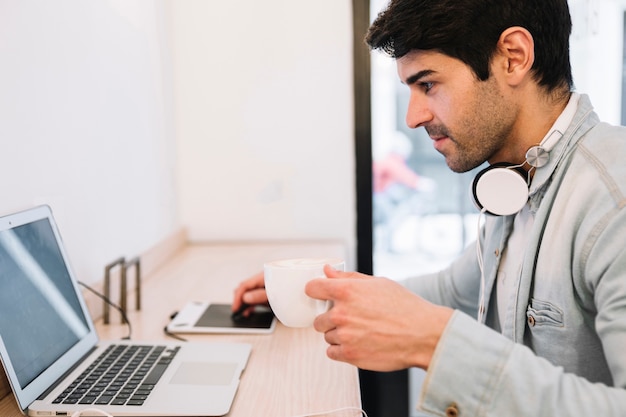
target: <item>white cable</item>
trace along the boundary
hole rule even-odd
[[[480,277],[480,294],[478,308],[478,312],[477,319],[479,323],[482,323],[485,308],[484,305],[485,281],[484,270],[484,266],[481,246],[480,242],[480,238],[481,216],[487,211],[484,207],[479,214],[478,218],[477,227],[477,237],[476,242],[477,256],[477,260],[479,267],[481,276]]]
[[[81,417],[83,413],[96,413],[99,415],[106,417],[113,417],[112,415],[102,410],[95,408],[88,408],[74,412],[71,416],[72,417]]]
[[[328,411],[324,411],[304,414],[292,417],[310,417],[327,415],[336,413],[344,411],[354,411],[359,413],[364,417],[368,417],[365,411],[359,408],[355,407],[344,407],[342,408],[335,409]]]
[[[326,415],[332,414],[344,411],[353,411],[358,412],[364,417],[368,417],[366,412],[360,408],[354,407],[345,407],[341,408],[335,409],[334,410],[303,414],[304,415],[294,416],[295,417],[310,417]],[[96,413],[105,417],[113,417],[112,415],[103,411],[99,409],[93,408],[88,408],[86,409],[80,410],[73,413],[70,417],[81,417],[83,413]]]

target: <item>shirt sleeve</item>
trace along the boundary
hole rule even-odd
[[[480,287],[480,278],[481,274],[476,255],[476,243],[468,246],[458,259],[447,268],[439,272],[410,278],[401,281],[402,285],[430,302],[460,310],[476,318]]]

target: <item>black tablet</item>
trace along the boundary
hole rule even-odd
[[[276,318],[270,309],[259,306],[251,313],[249,317],[233,319],[231,305],[206,302],[190,302],[184,306],[182,310],[175,315],[167,326],[167,331],[171,333],[272,333],[276,323]]]

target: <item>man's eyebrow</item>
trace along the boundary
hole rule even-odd
[[[432,74],[436,72],[433,70],[423,70],[406,78],[407,79],[403,82],[407,85],[411,85],[417,82],[418,81],[422,78]]]

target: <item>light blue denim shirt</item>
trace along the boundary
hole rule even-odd
[[[446,409],[452,405],[463,416],[533,416],[626,417],[626,128],[600,123],[587,95],[581,95],[576,114],[571,124],[550,154],[549,164],[536,170],[530,190],[530,203],[535,219],[523,261],[515,302],[510,304],[498,331],[493,330],[498,312],[490,304],[501,254],[507,242],[514,216],[498,217],[487,215],[480,239],[484,263],[485,285],[485,325],[476,321],[481,276],[474,243],[450,267],[438,273],[409,279],[404,282],[407,287],[430,301],[457,309],[442,336],[423,383],[418,409],[436,415],[446,415]]]

